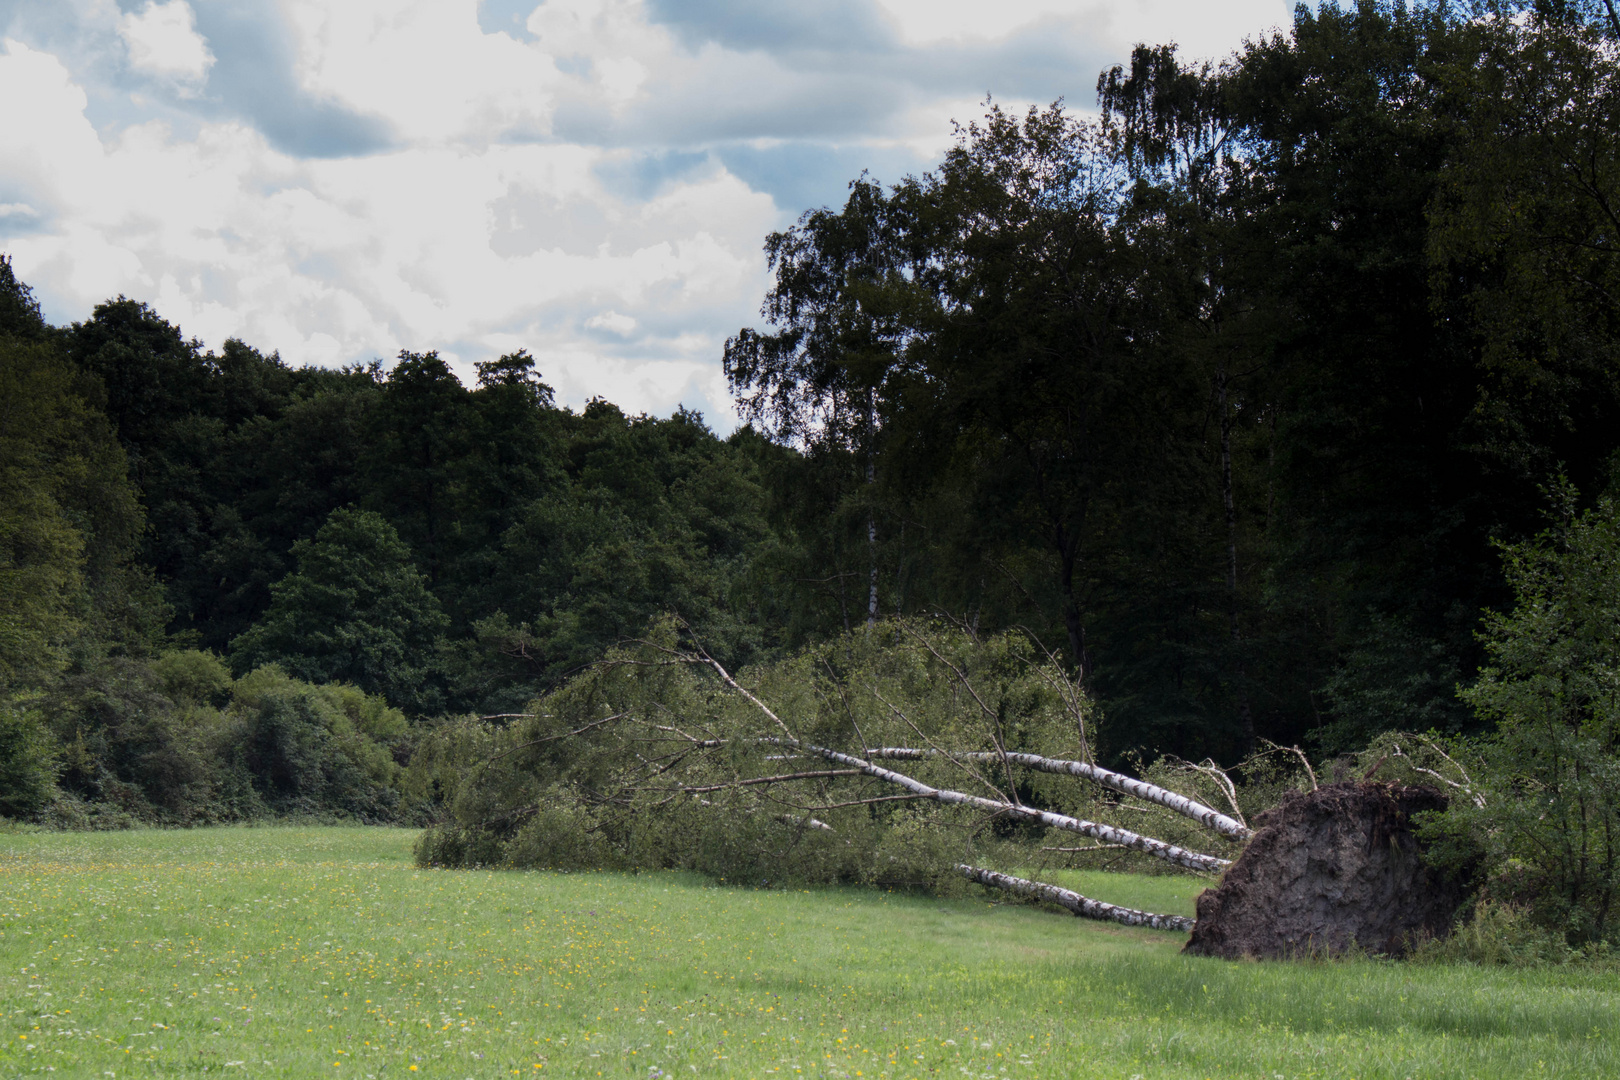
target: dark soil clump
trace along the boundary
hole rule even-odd
[[[1217,888],[1204,891],[1197,900],[1197,920],[1185,953],[1228,958],[1267,958],[1340,953],[1353,947],[1398,957],[1424,937],[1445,937],[1469,892],[1464,881],[1426,865],[1411,821],[1413,814],[1445,808],[1447,798],[1435,789],[1378,783],[1331,784],[1313,792],[1294,794],[1256,820],[1259,830]]]

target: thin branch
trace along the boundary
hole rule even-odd
[[[1213,759],[1207,757],[1202,763],[1192,763],[1171,755],[1166,755],[1164,760],[1174,763],[1179,769],[1207,776],[1213,780],[1224,796],[1233,812],[1234,817],[1243,822],[1247,829],[1246,820],[1242,814],[1234,783],[1224,769],[1214,763]]]
[[[1454,766],[1462,777],[1465,785],[1471,790],[1473,782],[1466,769],[1432,740],[1419,735],[1420,740]]]
[[[692,743],[694,747],[710,747],[723,745],[726,740],[714,739],[708,739],[704,740],[698,739],[674,726],[655,724],[648,724],[652,729],[668,732],[678,735]]]
[[[969,767],[960,755],[953,755],[941,749],[927,736],[897,707],[885,699],[875,686],[871,686],[871,692],[922,739],[930,744],[933,753],[944,757],[1005,801],[1012,801],[992,783],[988,779]],[[867,758],[884,756],[884,751],[862,748]]]
[[[997,749],[1001,754],[1001,763],[1006,774],[1012,801],[1017,802],[1016,783],[1006,756],[1000,716],[987,706],[967,677],[965,673],[943,657],[927,639],[903,622],[901,627],[911,636],[922,643],[927,650],[941,663],[949,669],[973,698],[989,721]]]
[[[1469,796],[1470,800],[1482,810],[1486,804],[1484,796],[1473,789],[1471,779],[1464,768],[1430,740],[1420,737],[1418,738],[1452,764],[1464,778],[1466,782],[1462,783],[1451,780],[1435,770],[1417,765],[1413,758],[1403,752],[1397,743],[1393,748],[1393,755],[1407,760],[1414,771],[1431,777],[1443,784],[1458,790]]]
[[[747,699],[768,717],[790,738],[795,737],[783,721],[763,702],[736,681],[722,665],[699,646],[698,656],[684,653],[644,639],[636,639],[638,643],[660,651],[671,657],[669,661],[650,663],[645,661],[615,660],[607,663],[631,666],[664,666],[670,664],[694,664],[712,667],[727,685]]]
[[[613,721],[625,717],[629,713],[617,713],[571,731],[545,737],[517,745],[487,759],[480,768],[486,768],[498,760],[518,751],[553,741],[578,735]]]
[[[829,825],[813,817],[805,818],[791,814],[782,814],[779,819],[789,824],[832,833],[836,831]]]
[[[1019,625],[1018,630],[1046,655],[1050,668],[1037,663],[1030,665],[1041,678],[1058,691],[1064,702],[1065,708],[1074,720],[1080,744],[1080,760],[1089,762],[1092,758],[1086,726],[1085,713],[1082,703],[1082,694],[1074,682],[1066,677],[1054,675],[1053,671],[1061,672],[1062,666],[1056,654],[1029,628]]]
[[[726,684],[753,704],[779,727],[782,732],[790,738],[794,738],[789,728],[766,704],[736,681],[719,662],[704,654],[694,662],[706,664],[714,669]]]
[[[706,793],[738,787],[773,784],[783,782],[844,776],[863,775],[859,769],[842,769],[840,770],[823,770],[745,779],[726,783],[703,786],[682,786],[679,790],[689,793]]]
[[[873,805],[882,803],[925,800],[931,797],[917,794],[907,795],[883,796],[810,806],[803,806],[778,800],[782,804],[809,811],[822,811],[857,806]]]
[[[1088,846],[1043,846],[1039,850],[1043,851],[1067,853],[1084,853],[1097,851],[1118,850],[1125,850],[1125,846],[1120,844],[1103,844],[1100,843]]]
[[[1275,750],[1284,753],[1292,753],[1301,761],[1312,784],[1312,790],[1318,790],[1319,786],[1317,778],[1307,756],[1298,745],[1291,747],[1283,747],[1269,740],[1261,739]]]
[[[829,662],[824,657],[823,665],[826,669],[833,685],[839,695],[846,714],[857,737],[860,741],[864,754],[867,745],[864,735],[851,707],[841,681],[837,677]]]

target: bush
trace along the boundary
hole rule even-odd
[[[368,703],[367,696],[347,687],[319,687],[290,678],[273,665],[256,669],[237,683],[234,691],[240,762],[251,778],[254,789],[274,813],[350,815],[365,820],[390,820],[399,806],[398,767],[388,750],[356,723],[395,733],[397,713],[382,703]]]
[[[1454,962],[1521,967],[1563,964],[1579,958],[1581,954],[1569,947],[1563,935],[1549,930],[1538,922],[1530,908],[1524,905],[1480,900],[1467,919],[1461,921],[1449,936],[1420,943],[1408,957],[1414,962]]]
[[[1490,888],[1504,900],[1525,905],[1535,923],[1575,944],[1613,941],[1620,936],[1620,662],[1620,506],[1606,497],[1593,510],[1574,516],[1530,542],[1504,547],[1506,575],[1517,601],[1511,613],[1488,614],[1482,635],[1490,662],[1461,696],[1496,729],[1476,744],[1477,764],[1469,797],[1458,798],[1431,828],[1434,858],[1455,864],[1479,863]]]
[[[228,699],[232,681],[229,670],[219,658],[211,653],[198,650],[175,650],[162,653],[151,667],[160,691],[173,703],[183,706],[222,706]]]
[[[291,678],[271,665],[235,681],[214,654],[178,649],[146,661],[129,657],[91,657],[78,663],[25,711],[14,702],[0,708],[0,786],[0,811],[62,828],[101,828],[140,825],[195,825],[250,820],[278,814],[384,821],[416,816],[416,807],[402,799],[397,751],[408,751],[415,733],[403,714],[379,697],[342,684],[314,685]]]
[[[51,741],[37,714],[16,702],[0,702],[0,815],[10,818],[31,819],[47,805],[55,794],[55,764]]]

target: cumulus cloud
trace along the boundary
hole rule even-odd
[[[186,0],[172,0],[162,4],[148,0],[141,12],[123,14],[118,23],[118,32],[128,49],[130,66],[136,70],[174,83],[188,93],[195,93],[195,87],[203,83],[215,61],[206,41],[197,33],[194,13]]]
[[[57,322],[86,317],[95,303],[118,293],[140,298],[214,348],[233,335],[296,363],[337,364],[435,348],[467,377],[473,362],[527,347],[568,404],[601,394],[634,411],[698,407],[722,430],[734,423],[718,358],[726,335],[754,319],[767,282],[761,241],[809,206],[836,203],[863,168],[888,180],[929,166],[950,140],[949,119],[975,116],[986,89],[1014,105],[1063,97],[1087,106],[1097,70],[1161,27],[1179,27],[1187,50],[1215,55],[1287,18],[1282,2],[1249,0],[1214,7],[1189,0],[1011,0],[995,6],[946,0],[806,0],[792,6],[728,0],[242,0],[190,6],[183,0],[115,8],[111,0],[17,0],[1,28],[0,99],[30,103],[0,121],[0,243]]]
[[[622,337],[628,335],[635,330],[638,324],[636,319],[613,310],[609,309],[586,320],[584,325],[589,328],[602,330]]]

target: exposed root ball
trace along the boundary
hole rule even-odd
[[[1353,945],[1374,952],[1400,956],[1422,937],[1447,935],[1468,891],[1464,882],[1427,866],[1412,827],[1412,814],[1445,808],[1446,797],[1434,789],[1375,783],[1339,783],[1291,796],[1256,821],[1261,828],[1217,888],[1204,891],[1197,900],[1197,920],[1185,952],[1226,958],[1273,957],[1342,952]]]

